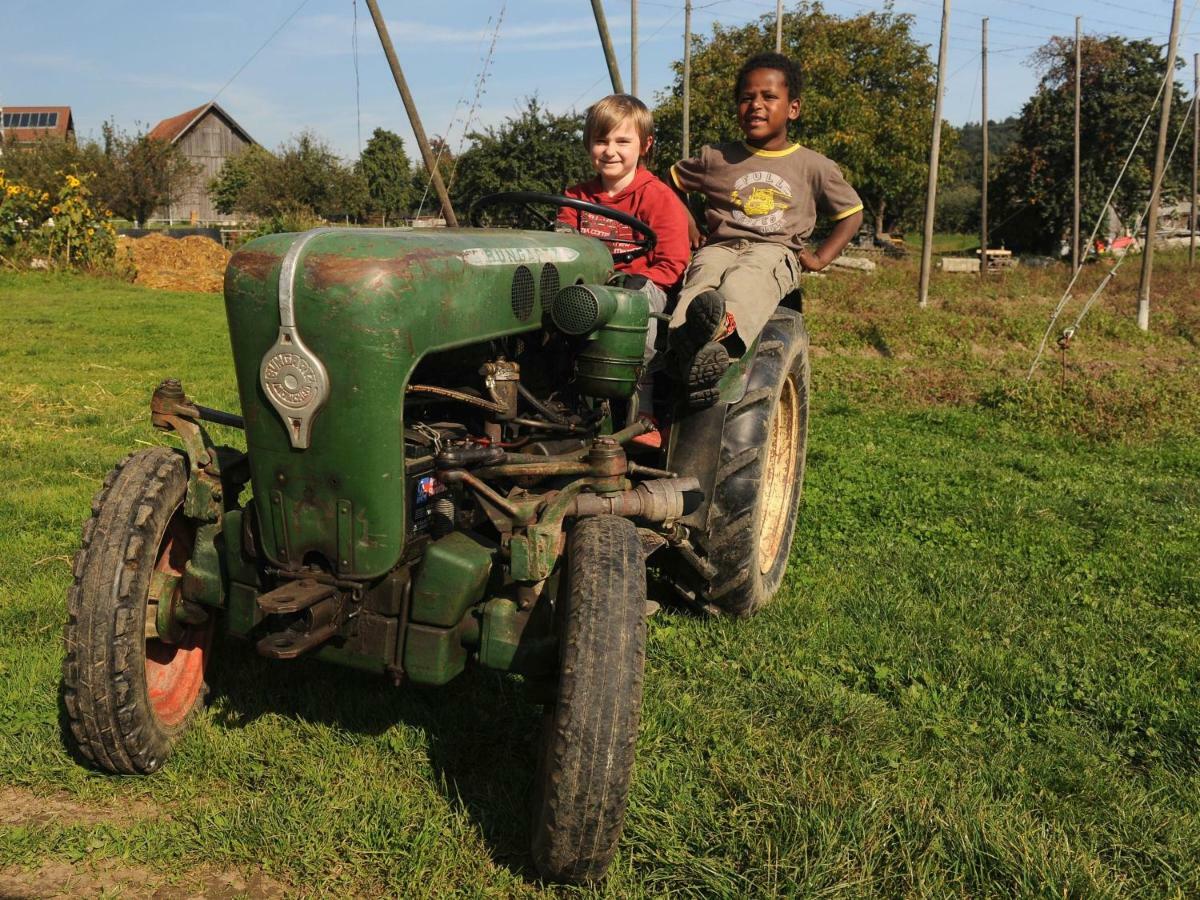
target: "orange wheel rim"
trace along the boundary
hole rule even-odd
[[[164,726],[171,727],[179,725],[193,708],[202,690],[213,625],[212,619],[200,625],[189,626],[178,643],[167,643],[156,638],[147,639],[145,649],[145,671],[147,691],[152,711]],[[193,546],[193,533],[178,509],[169,523],[160,546],[155,569],[181,579]],[[180,590],[176,583],[175,592]]]

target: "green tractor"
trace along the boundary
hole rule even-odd
[[[670,436],[659,450],[632,441],[648,429],[634,407],[650,313],[645,296],[614,283],[613,257],[603,242],[573,233],[499,228],[369,230],[324,228],[255,239],[232,257],[225,278],[225,301],[242,414],[198,406],[173,379],[159,384],[151,399],[151,424],[176,435],[183,449],[145,448],[117,464],[96,496],[75,562],[65,634],[64,696],[71,732],[84,758],[113,773],[148,774],[162,767],[204,697],[205,668],[218,629],[277,661],[309,656],[421,685],[444,685],[472,664],[519,674],[544,713],[532,813],[532,856],[548,880],[579,882],[602,878],[621,835],[640,716],[649,583],[696,610],[746,616],[773,597],[786,568],[804,472],[809,377],[806,333],[798,310],[782,304],[755,345],[723,377],[720,402],[706,410],[659,409]],[[487,197],[475,210],[549,202],[607,215],[635,229],[641,254],[654,244],[647,225],[609,209],[550,195],[512,194]],[[247,453],[212,443],[204,422],[244,428]]]

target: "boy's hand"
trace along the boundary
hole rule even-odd
[[[839,256],[861,226],[863,214],[859,211],[844,219],[837,221],[827,239],[817,249],[815,253],[806,248],[795,254],[804,271],[817,272],[823,269]]]
[[[704,237],[701,233],[695,220],[689,212],[688,221],[688,230],[689,244],[692,250],[697,250],[704,244]]]
[[[804,271],[809,272],[821,271],[825,266],[819,256],[806,248],[798,252],[796,255]]]

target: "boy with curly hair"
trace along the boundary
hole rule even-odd
[[[798,286],[801,273],[821,270],[839,255],[861,226],[863,204],[833,161],[788,139],[788,125],[799,118],[801,81],[797,65],[780,53],[761,53],[745,61],[736,78],[734,96],[744,141],[704,146],[696,157],[675,163],[669,174],[681,196],[694,191],[706,196],[708,237],[702,244],[693,219],[690,230],[692,246],[701,246],[691,261],[670,325],[666,371],[685,386],[691,407],[709,406],[718,398],[717,383],[730,365],[730,356],[740,356],[756,339],[781,299]],[[807,244],[820,213],[835,221],[829,236],[815,249]]]

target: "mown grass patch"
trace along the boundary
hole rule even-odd
[[[1158,265],[1158,284],[1177,283],[1176,300],[1159,304],[1150,336],[1128,326],[1128,296],[1096,310],[1072,349],[1065,393],[1050,365],[1025,389],[1022,379],[1062,274],[1021,271],[971,297],[965,283],[935,278],[932,309],[915,310],[912,270],[888,266],[874,276],[814,280],[808,294],[815,390],[806,496],[786,583],[775,603],[749,622],[706,621],[667,612],[651,620],[645,709],[626,833],[603,895],[976,895],[1188,896],[1200,893],[1200,575],[1200,442],[1196,435],[1200,372],[1186,326],[1200,305],[1195,278],[1168,259]],[[149,428],[148,395],[159,378],[175,374],[200,403],[237,409],[221,300],[216,296],[162,293],[81,278],[0,276],[0,594],[0,784],[33,791],[60,792],[103,809],[130,799],[165,811],[165,816],[0,826],[0,865],[102,858],[186,874],[205,864],[262,869],[300,894],[542,896],[527,857],[526,804],[532,779],[537,717],[512,679],[477,671],[440,690],[394,689],[384,681],[314,662],[272,663],[231,642],[218,648],[210,704],[165,770],[149,779],[114,779],[79,766],[64,749],[58,724],[57,694],[68,567],[91,496],[113,461],[143,443],[169,442]],[[1141,377],[1158,365],[1165,381]]]

